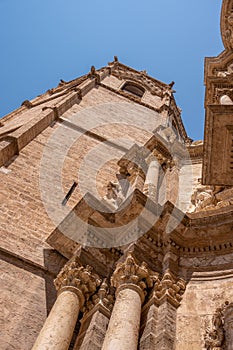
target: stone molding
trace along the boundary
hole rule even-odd
[[[118,294],[120,290],[127,288],[133,289],[139,292],[143,303],[145,297],[147,293],[147,288],[152,288],[154,283],[157,279],[157,274],[151,272],[147,267],[146,263],[142,261],[141,265],[138,265],[135,260],[131,253],[128,253],[126,258],[124,262],[120,262],[118,263],[114,272],[111,278],[111,282],[112,286],[116,288],[116,294]]]
[[[160,97],[163,97],[165,91],[166,92],[169,88],[169,91],[172,91],[172,87],[174,83],[168,84],[166,84],[150,77],[149,77],[145,71],[140,71],[142,72],[137,71],[118,62],[114,62],[111,69],[112,75],[116,76],[118,79],[123,80],[123,79],[129,81],[135,82],[144,87],[152,93],[150,94],[156,95]]]
[[[57,277],[54,281],[55,286],[59,294],[64,290],[71,290],[77,294],[80,299],[81,304],[83,305],[86,299],[87,301],[91,295],[94,294],[98,286],[100,285],[101,281],[98,275],[93,272],[93,268],[88,265],[84,266],[80,266],[75,260],[67,263],[62,269],[59,273]]]

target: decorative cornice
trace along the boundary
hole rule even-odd
[[[117,61],[112,64],[111,69],[112,75],[113,75],[120,79],[128,80],[136,82],[143,86],[153,94],[155,94],[161,97],[163,96],[163,92],[168,90],[173,91],[172,88],[174,84],[174,82],[167,84],[162,82],[147,75],[146,71],[138,71],[121,63]]]
[[[233,49],[233,4],[232,0],[223,0],[221,15],[221,30],[222,40],[225,47],[225,48],[230,50]]]
[[[94,294],[97,288],[101,282],[98,275],[93,272],[93,268],[88,265],[86,267],[80,266],[76,260],[74,260],[67,263],[62,269],[59,273],[57,277],[54,281],[55,286],[59,294],[64,290],[72,290],[77,293],[80,299],[80,302],[83,304],[85,300],[88,300],[91,295]]]

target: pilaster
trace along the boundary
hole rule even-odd
[[[139,349],[144,350],[156,348],[162,350],[170,350],[174,349],[176,330],[176,311],[180,304],[186,285],[184,280],[175,278],[168,269],[164,274],[162,278],[158,278],[154,285],[153,290],[147,303],[144,307],[142,313],[141,336]]]

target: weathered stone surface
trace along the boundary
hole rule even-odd
[[[83,266],[90,265],[104,281],[101,286],[98,276],[80,286],[80,276],[74,266],[70,267],[66,281],[60,273],[57,280],[57,288],[61,291],[50,317],[51,321],[46,331],[51,330],[55,340],[49,346],[68,346],[73,335],[71,350],[101,349],[106,334],[105,349],[149,349],[195,350],[204,348],[206,328],[210,327],[216,311],[225,302],[232,303],[232,256],[233,252],[232,231],[232,168],[231,164],[232,118],[232,49],[229,34],[232,27],[230,0],[223,1],[222,34],[226,50],[216,58],[207,58],[205,66],[206,100],[206,122],[204,148],[202,142],[192,142],[187,136],[173,95],[172,84],[166,84],[122,64],[116,58],[107,66],[97,71],[93,66],[87,75],[69,82],[61,81],[57,87],[30,101],[25,101],[20,108],[1,120],[0,138],[1,224],[1,244],[2,274],[1,295],[3,312],[1,350],[30,350],[56,299],[55,289],[52,283],[58,272],[74,254]],[[70,290],[65,290],[71,281],[88,300],[79,315],[81,326],[76,342],[72,332],[83,300]],[[146,185],[152,185],[150,189],[145,185],[150,152],[159,160],[159,169]],[[232,320],[230,309],[225,313],[224,335],[229,347]],[[146,91],[142,97],[123,89],[128,82]],[[79,184],[64,207],[61,203],[75,180]],[[207,186],[215,186],[205,195],[200,181],[204,154],[203,180]],[[114,247],[105,245],[111,229],[117,227],[117,234],[111,236]],[[107,183],[112,185],[107,197],[113,205],[105,200]],[[121,187],[123,170],[127,186]],[[150,192],[157,193],[150,201],[147,196]],[[75,217],[81,218],[81,225],[75,225]],[[66,236],[68,227],[73,229],[72,235]],[[68,317],[63,328],[61,316]],[[128,256],[128,250],[132,251],[135,261]],[[219,183],[225,187],[219,191],[216,187]],[[115,300],[111,288],[117,289]],[[141,330],[139,334],[141,310],[142,314]],[[102,247],[91,249],[88,245]],[[166,275],[168,269],[171,276]]]

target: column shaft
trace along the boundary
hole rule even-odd
[[[156,160],[152,160],[149,165],[147,173],[143,192],[148,195],[151,199],[156,200],[157,198],[157,191],[159,175],[159,171],[160,165],[158,161]]]
[[[141,308],[141,298],[138,292],[134,290],[126,288],[127,289],[120,290],[117,296],[112,313],[102,349],[103,350],[136,350],[138,345],[138,339],[140,322]]]
[[[80,307],[80,303],[79,298],[73,291],[66,290],[61,292],[58,296],[56,301],[48,317],[45,322],[43,327],[32,349],[33,350],[67,350],[71,341],[75,325],[77,321],[78,316]]]

